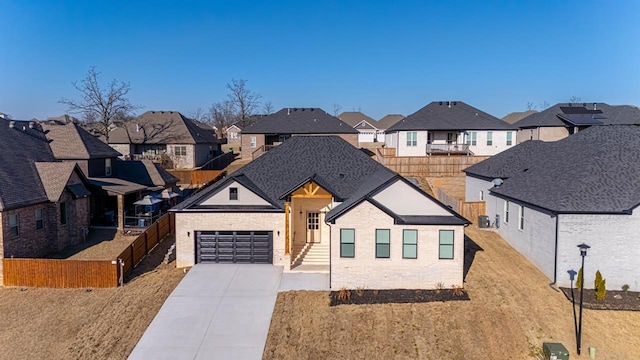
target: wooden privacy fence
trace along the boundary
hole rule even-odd
[[[401,157],[385,155],[382,151],[378,151],[377,156],[378,161],[388,168],[404,176],[422,176],[431,177],[454,176],[463,175],[462,170],[488,158],[488,156],[444,156],[440,155],[434,156],[399,156]]]
[[[3,262],[3,277],[4,286],[16,286],[62,288],[109,288],[118,286],[119,272],[117,261],[101,260],[96,261],[82,260],[40,259],[5,258]]]
[[[450,207],[464,217],[476,225],[479,217],[477,216],[486,214],[486,202],[482,201],[472,202],[466,202],[462,200],[457,199],[443,191],[442,189],[438,188],[436,194],[436,198],[444,204]]]
[[[227,172],[220,170],[166,170],[179,179],[178,184],[186,186],[201,186],[211,182],[216,181],[224,176]]]
[[[4,286],[48,287],[53,288],[111,288],[122,284],[124,277],[130,275],[132,271],[140,262],[161,240],[175,229],[175,217],[173,213],[167,213],[155,222],[140,235],[114,260],[78,260],[7,258],[3,259],[2,273]]]
[[[118,262],[121,268],[119,273],[121,284],[124,277],[130,275],[133,270],[142,260],[164,237],[172,232],[175,227],[175,213],[167,213],[161,217],[158,221],[154,222],[146,231],[136,238],[131,245],[126,248],[118,257]]]

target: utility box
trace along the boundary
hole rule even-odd
[[[479,215],[478,218],[478,227],[481,228],[488,228],[490,227],[490,223],[489,218],[487,215]]]
[[[544,342],[543,345],[544,360],[569,360],[569,353],[565,347],[560,343],[556,343]]]

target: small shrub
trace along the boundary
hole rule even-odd
[[[363,286],[359,286],[361,287],[357,287],[355,291],[356,291],[356,294],[361,298],[364,293],[365,287]]]
[[[445,289],[443,288],[445,287],[443,282],[442,281],[435,283],[436,293],[438,293],[439,294],[441,290]]]
[[[344,302],[349,301],[351,296],[351,291],[346,289],[347,288],[343,288],[339,290],[336,296],[337,300]]]
[[[374,295],[378,295],[379,294],[379,290],[375,289],[377,290],[372,290],[372,292]]]
[[[452,291],[454,295],[454,296],[459,297],[463,296],[465,293],[463,288],[458,286],[453,285],[452,287]]]
[[[583,270],[584,269],[580,268],[577,277],[576,284],[576,288],[578,288],[578,289],[582,287],[583,277]]]
[[[595,294],[597,301],[601,301],[605,300],[606,296],[606,281],[602,276],[599,270],[596,273],[596,278],[594,284]]]
[[[625,293],[629,290],[630,286],[628,284],[624,284],[622,287],[622,291]]]

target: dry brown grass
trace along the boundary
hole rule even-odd
[[[465,288],[472,300],[441,303],[363,305],[346,305],[329,307],[328,292],[293,292],[279,293],[263,358],[268,359],[409,359],[524,359],[539,358],[543,341],[561,342],[569,349],[572,358],[577,358],[571,305],[562,294],[548,286],[549,280],[536,268],[493,232],[470,227],[466,233],[484,250],[477,252],[466,279]],[[583,326],[583,359],[589,346],[597,347],[597,359],[640,359],[640,312],[622,312],[585,310]]]
[[[170,293],[184,276],[183,270],[175,268],[175,263],[163,264],[161,262],[173,239],[169,238],[162,242],[141,264],[134,272],[135,277],[124,286],[114,289],[95,289],[88,291],[84,289],[6,288],[0,288],[0,343],[2,347],[0,359],[125,359],[129,354]]]

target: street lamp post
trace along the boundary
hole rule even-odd
[[[587,250],[591,247],[583,243],[578,246],[580,250],[580,254],[582,259],[582,268],[581,266],[583,276],[581,280],[580,296],[579,317],[579,324],[577,336],[577,352],[579,356],[581,352],[581,345],[582,325],[583,303],[583,292],[585,276],[584,261],[587,254]]]

